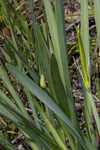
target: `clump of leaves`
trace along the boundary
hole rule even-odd
[[[49,36],[47,36],[48,30],[42,30],[42,34],[40,25],[37,23],[37,19],[34,14],[34,4],[32,0],[29,1],[30,9],[30,15],[32,19],[32,26],[33,31],[31,33],[26,21],[24,19],[12,6],[13,11],[14,9],[14,16],[10,16],[9,6],[6,1],[1,0],[1,4],[6,16],[10,20],[7,20],[8,26],[11,32],[11,38],[6,38],[5,43],[6,47],[10,48],[11,52],[13,52],[17,61],[17,67],[9,63],[3,65],[1,61],[0,70],[0,76],[9,92],[11,98],[7,97],[1,90],[0,93],[0,113],[15,124],[22,132],[24,134],[26,141],[31,148],[37,150],[45,149],[54,150],[66,150],[70,149],[75,150],[96,150],[97,148],[93,125],[93,119],[92,115],[94,116],[99,135],[100,133],[100,121],[93,98],[91,92],[90,75],[89,42],[88,9],[88,4],[87,0],[81,1],[81,31],[77,28],[78,43],[82,68],[82,71],[78,71],[79,79],[83,90],[84,98],[84,109],[83,113],[86,127],[86,135],[81,132],[79,123],[77,118],[72,91],[68,65],[68,54],[66,46],[66,39],[64,27],[64,12],[62,0],[56,0],[53,8],[49,0],[43,0],[48,25],[49,32]],[[26,95],[27,99],[29,103],[29,109],[31,112],[31,117],[15,90],[11,82],[7,73],[7,69],[23,86],[23,89]],[[35,55],[35,63],[32,69],[22,54],[23,50],[29,50],[34,49]],[[94,2],[96,17],[95,19],[97,24],[98,32],[98,41],[99,39],[99,27],[97,9],[99,13],[98,4],[96,0]],[[1,134],[0,138],[1,143],[5,146],[5,142],[9,149],[16,149],[7,141],[5,141]],[[20,24],[14,22],[15,20],[15,15],[20,22]],[[69,141],[70,148],[68,146],[66,143],[66,137]],[[40,103],[44,103],[43,107],[41,107]],[[18,37],[17,32],[21,36]],[[43,35],[44,31],[45,31],[45,36]],[[22,39],[19,41],[19,37]],[[28,73],[28,76],[25,74]],[[37,71],[36,73],[35,68]]]

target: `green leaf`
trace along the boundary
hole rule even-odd
[[[93,112],[96,123],[99,134],[100,136],[100,120],[99,115],[97,111],[96,106],[94,102],[94,99],[93,98],[90,90],[87,90],[87,96],[89,103],[90,103],[92,112]]]
[[[99,19],[100,15],[99,16],[100,12],[100,1],[98,0],[94,0],[94,11],[96,24],[97,31],[97,35],[99,48],[100,48],[100,23]]]
[[[55,56],[53,54],[51,57],[50,70],[53,84],[53,88],[55,92],[58,105],[61,106],[62,109],[69,118],[71,118],[70,113],[70,111],[68,105],[67,99],[71,99],[70,98],[66,96],[65,90],[62,83],[59,73],[58,67]]]

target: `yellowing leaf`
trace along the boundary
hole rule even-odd
[[[40,85],[43,89],[44,88],[46,87],[45,78],[43,74],[41,74],[40,81]]]
[[[81,62],[82,66],[83,76],[84,82],[86,87],[89,88],[90,86],[90,84],[87,70],[86,65],[85,55],[84,50],[82,43],[81,37],[80,34],[79,28],[80,27],[76,28],[78,38],[78,42],[80,55]]]

